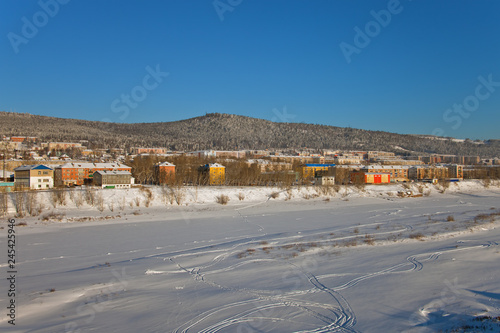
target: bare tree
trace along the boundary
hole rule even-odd
[[[41,205],[38,205],[38,193],[34,191],[28,191],[25,198],[26,202],[26,210],[28,214],[32,216],[36,216],[39,215]]]
[[[18,191],[16,192],[15,193],[15,200],[16,216],[19,217],[24,217],[26,214],[25,206],[25,202],[26,192],[22,191]]]
[[[8,194],[4,192],[0,192],[0,214],[1,216],[5,216],[7,214],[8,210]]]

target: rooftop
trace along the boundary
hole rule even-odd
[[[119,163],[99,163],[79,162],[70,162],[72,163],[67,163],[57,167],[58,168],[85,168],[89,169],[100,168],[130,168],[129,166]]]
[[[98,173],[102,175],[130,175],[132,174],[128,171],[115,171],[104,170],[100,170],[95,172],[96,173]]]

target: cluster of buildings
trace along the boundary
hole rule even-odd
[[[125,165],[117,163],[67,163],[53,168],[49,166],[41,164],[27,165],[20,166],[14,169],[12,186],[16,189],[44,190],[64,186],[91,185],[109,188],[129,188],[134,182],[131,172],[131,168]]]
[[[289,163],[314,163],[343,165],[348,164],[357,164],[364,162],[382,164],[412,165],[427,164],[438,164],[442,163],[467,165],[478,164],[485,164],[500,165],[500,158],[482,159],[478,156],[467,156],[436,154],[425,156],[399,156],[392,152],[376,151],[352,151],[330,150],[319,150],[303,148],[299,149],[277,149],[271,148],[263,150],[203,150],[187,152],[172,151],[164,147],[146,147],[114,148],[105,149],[99,148],[90,149],[91,145],[87,140],[79,140],[75,142],[40,142],[40,138],[28,136],[8,136],[3,135],[0,139],[0,150],[5,149],[15,152],[18,157],[28,156],[32,159],[47,160],[68,159],[63,155],[78,151],[79,159],[92,159],[96,158],[114,160],[124,159],[128,155],[157,155],[162,156],[183,155],[204,158],[211,158],[259,159],[267,158],[273,161],[278,160]]]
[[[43,164],[25,165],[15,168],[13,173],[10,173],[10,179],[4,179],[3,185],[17,189],[45,190],[57,187],[69,187],[85,185],[90,185],[105,188],[129,188],[136,182],[132,176],[132,168],[126,165],[119,163],[97,163],[73,162],[51,167]],[[212,163],[201,166],[198,170],[200,177],[202,183],[210,185],[223,185],[225,182],[225,167],[217,163]],[[172,184],[175,179],[175,165],[168,162],[163,162],[154,165],[155,181],[158,184]]]
[[[454,164],[446,165],[345,165],[323,164],[304,164],[301,169],[302,175],[302,180],[306,180],[324,183],[324,177],[329,177],[327,181],[332,182],[332,176],[334,184],[384,184],[401,182],[420,181],[426,181],[435,182],[438,180],[449,180],[454,181],[463,180],[464,176],[464,166]]]
[[[428,156],[399,156],[392,152],[374,151],[351,151],[298,149],[234,150],[204,150],[189,152],[172,152],[166,148],[152,147],[141,147],[101,149],[89,149],[89,142],[83,139],[78,142],[41,142],[37,137],[19,136],[0,137],[0,153],[4,160],[3,174],[0,171],[0,187],[12,182],[15,188],[46,189],[54,187],[89,185],[113,188],[128,188],[134,183],[133,170],[122,162],[138,156],[154,155],[160,160],[172,160],[172,156],[181,155],[204,160],[197,165],[210,161],[218,161],[191,169],[198,175],[199,184],[216,185],[226,184],[226,165],[233,171],[234,165],[225,161],[239,161],[249,166],[255,166],[261,175],[286,174],[292,177],[298,183],[335,184],[363,183],[370,184],[418,181],[433,181],[437,179],[459,180],[465,178],[473,178],[482,177],[490,172],[478,166],[500,169],[500,158],[481,159],[477,156],[465,156],[433,154]],[[154,184],[173,184],[176,178],[176,166],[170,162],[163,162],[152,165]],[[6,173],[5,161],[7,155],[13,163],[6,169],[14,171]],[[79,161],[75,161],[70,154],[78,151]],[[24,165],[27,159],[32,163],[40,164]]]

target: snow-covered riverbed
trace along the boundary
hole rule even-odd
[[[460,184],[463,188],[416,198],[400,198],[380,187],[369,188],[362,192],[334,195],[325,201],[325,197],[282,200],[267,199],[266,195],[252,197],[251,189],[234,190],[229,204],[225,206],[214,204],[211,199],[219,193],[200,192],[185,206],[162,206],[160,197],[150,208],[129,206],[123,211],[78,210],[61,207],[52,209],[65,214],[62,221],[42,221],[35,217],[15,220],[26,221],[27,226],[17,226],[17,314],[15,327],[7,323],[8,281],[0,282],[1,328],[11,332],[416,332],[450,331],[455,328],[482,325],[490,331],[499,332],[500,300],[500,191],[498,187],[482,188]],[[0,240],[2,277],[7,270],[6,218]],[[83,216],[101,217],[94,221],[84,221]],[[246,198],[238,201],[236,194],[245,192]]]

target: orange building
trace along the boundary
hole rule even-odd
[[[66,163],[66,164],[59,166],[54,169],[54,186],[68,186],[81,185],[92,182],[94,172],[99,171],[126,171],[131,172],[131,167],[118,163]]]
[[[388,173],[362,172],[364,171],[360,172],[355,172],[351,173],[351,182],[355,184],[386,184],[390,183],[391,175]]]
[[[19,142],[30,141],[34,141],[38,138],[34,137],[18,136],[12,136],[11,138],[10,136],[10,141],[13,142]]]
[[[134,155],[141,154],[165,154],[169,151],[168,150],[167,148],[154,148],[136,147],[132,147],[130,151],[132,152],[130,153]]]
[[[162,162],[164,163],[159,163],[154,166],[154,174],[155,180],[157,184],[170,184],[174,182],[175,178],[175,165],[171,163],[167,162]]]

